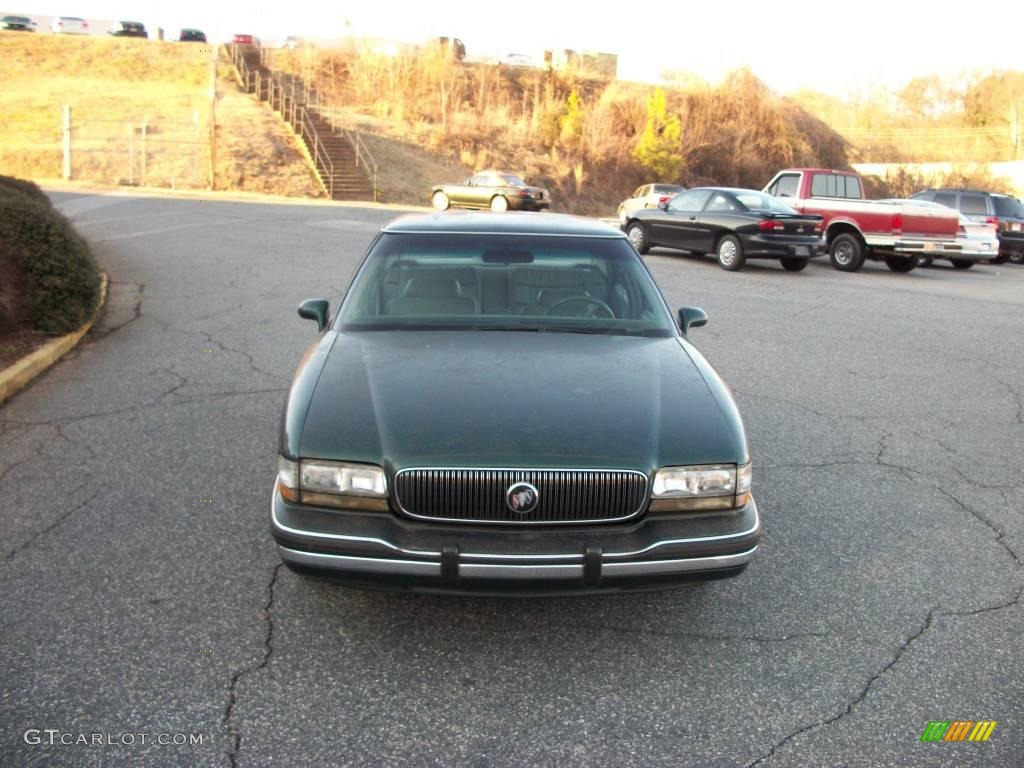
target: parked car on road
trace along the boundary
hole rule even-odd
[[[135,21],[116,21],[113,25],[109,32],[110,35],[120,37],[127,37],[148,38],[148,34],[143,23]]]
[[[999,243],[996,227],[992,224],[974,221],[961,213],[958,239],[963,246],[959,255],[939,257],[948,259],[956,269],[968,269],[980,261],[998,261]],[[931,266],[936,257],[920,257],[918,266]],[[915,200],[916,205],[939,206],[942,204],[923,200]],[[891,199],[883,202],[905,202],[900,199]]]
[[[957,240],[959,220],[953,211],[945,212],[908,203],[884,203],[864,199],[862,180],[856,173],[826,169],[796,168],[779,172],[763,190],[803,213],[822,215],[824,220],[825,236],[833,266],[838,270],[852,272],[859,270],[867,259],[884,260],[889,269],[896,272],[908,272],[915,268],[920,256],[957,255],[962,247]]]
[[[234,34],[232,41],[233,44],[241,46],[259,46],[258,38],[250,34]]]
[[[627,214],[624,229],[631,244],[642,254],[657,246],[686,250],[694,254],[715,253],[719,266],[729,271],[741,270],[748,258],[778,258],[786,271],[799,271],[805,268],[810,258],[824,252],[821,216],[801,214],[769,195],[753,190],[733,188],[702,187],[688,190],[675,196],[655,209],[638,209]]]
[[[184,28],[180,30],[179,41],[184,42],[199,42],[204,43],[208,42],[205,33],[197,29]]]
[[[445,210],[450,207],[487,208],[497,212],[508,210],[543,210],[550,207],[550,195],[545,188],[527,185],[518,175],[505,171],[488,170],[479,172],[460,184],[446,184],[433,187],[430,195],[432,206],[438,210]]]
[[[86,20],[78,17],[71,17],[61,16],[53,19],[51,23],[51,31],[56,34],[75,34],[86,35],[90,34],[89,24]]]
[[[996,262],[1001,263],[1008,260],[1016,264],[1024,264],[1024,206],[1021,201],[1008,195],[970,189],[929,189],[914,194],[910,197],[916,201],[932,201],[957,210],[974,221],[996,225],[1000,246]]]
[[[751,460],[740,415],[729,389],[688,339],[690,329],[706,324],[707,314],[694,307],[679,310],[678,325],[643,262],[621,233],[601,223],[560,214],[544,216],[460,212],[405,216],[386,225],[371,246],[334,316],[324,298],[303,301],[298,314],[316,321],[320,334],[302,359],[288,395],[279,433],[278,470],[271,506],[271,531],[284,564],[300,574],[334,579],[350,586],[464,593],[608,592],[680,585],[685,580],[730,577],[743,570],[756,552],[763,531],[751,490]]]
[[[617,215],[621,223],[625,223],[626,214],[634,210],[646,208],[656,208],[659,204],[668,202],[675,194],[685,191],[685,187],[679,185],[654,183],[642,185],[635,190],[632,195],[618,206]]]
[[[500,59],[500,64],[510,67],[519,68],[528,68],[536,66],[533,59],[528,55],[517,53],[509,53]]]
[[[0,19],[0,28],[7,31],[21,31],[34,32],[37,25],[30,17],[9,15]]]

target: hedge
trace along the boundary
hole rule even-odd
[[[88,247],[62,215],[54,209],[45,194],[33,183],[0,175],[0,241],[4,246],[0,252],[14,255],[18,268],[27,281],[31,310],[32,329],[46,334],[61,335],[75,330],[89,319],[97,303],[100,285],[99,270]]]

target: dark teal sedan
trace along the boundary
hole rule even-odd
[[[270,525],[280,556],[292,571],[360,587],[455,593],[592,593],[673,586],[689,580],[734,576],[748,566],[763,532],[751,490],[751,465],[742,420],[728,388],[686,335],[708,319],[699,308],[682,308],[676,322],[643,262],[622,233],[604,224],[562,215],[447,213],[403,217],[386,225],[373,243],[334,316],[323,298],[303,301],[298,314],[316,321],[320,334],[299,364],[283,414]]]

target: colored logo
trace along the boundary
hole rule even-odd
[[[954,741],[987,741],[997,725],[997,721],[930,721],[920,738],[921,742]]]
[[[510,510],[518,514],[524,515],[532,512],[537,508],[539,500],[539,495],[536,487],[528,483],[522,482],[510,486],[506,493],[506,504]]]

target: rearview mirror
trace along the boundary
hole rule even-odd
[[[696,307],[684,307],[679,310],[679,322],[680,328],[685,335],[690,329],[706,325],[708,321],[708,314],[703,310]]]
[[[329,307],[329,302],[324,299],[306,299],[298,306],[298,313],[301,318],[317,321],[318,327],[318,331],[322,331],[326,326],[328,321]]]

